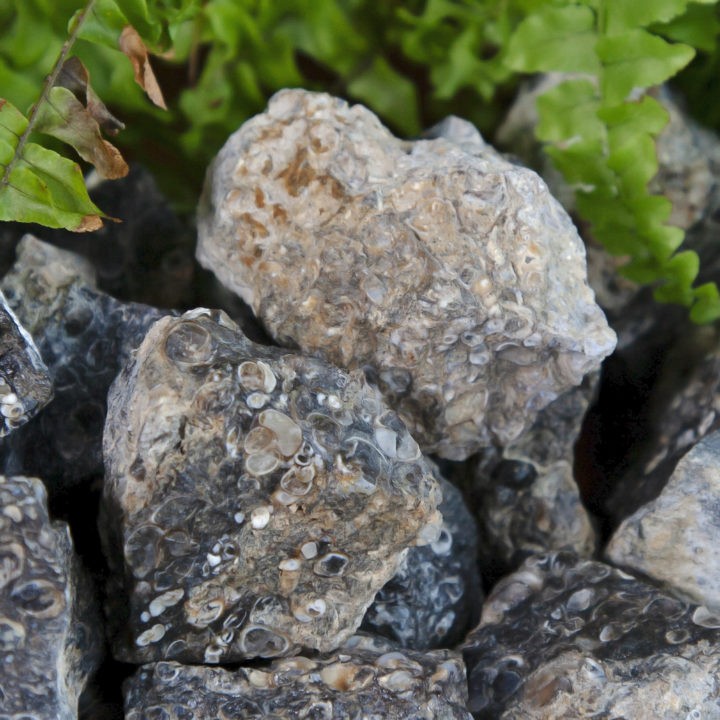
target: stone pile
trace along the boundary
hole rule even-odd
[[[647,345],[647,327],[619,322],[625,348],[663,350],[657,423],[644,452],[625,462],[626,497],[599,519],[585,509],[575,475],[587,494],[595,464],[587,438],[593,422],[613,423],[612,412],[594,420],[607,382],[596,370],[616,342],[587,282],[584,248],[567,215],[536,174],[501,157],[467,122],[451,117],[413,143],[394,138],[369,111],[325,95],[295,90],[282,92],[231,138],[210,170],[199,214],[198,258],[230,289],[224,290],[190,260],[187,239],[143,172],[132,172],[114,212],[136,205],[142,222],[105,230],[106,249],[57,233],[51,246],[31,236],[13,238],[17,258],[0,283],[7,300],[1,320],[0,399],[5,434],[0,443],[0,606],[0,719],[239,720],[243,718],[448,718],[720,717],[720,606],[715,555],[720,447],[714,428],[717,344],[713,329],[693,334],[691,371],[682,385],[678,327]],[[688,198],[682,216],[702,222],[711,188],[699,158],[667,144],[663,163],[690,162],[704,184]],[[678,177],[669,171],[660,179],[679,197]],[[641,294],[619,304],[632,316]],[[148,219],[147,203],[159,205],[157,224]],[[108,654],[95,681],[105,633]],[[679,455],[705,437],[678,466]]]

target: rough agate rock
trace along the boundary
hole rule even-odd
[[[52,384],[48,372],[30,335],[17,318],[0,290],[0,437],[4,437],[17,428],[25,423],[51,400],[53,393]]]
[[[142,340],[149,326],[165,313],[141,304],[121,302],[95,289],[94,271],[85,259],[26,235],[17,247],[17,261],[0,285],[7,295],[9,302],[35,339],[55,386],[55,399],[35,421],[23,427],[6,442],[6,471],[40,474],[52,490],[67,490],[83,480],[103,473],[102,438],[108,388],[122,366]]]
[[[0,476],[0,708],[3,718],[25,718],[37,720],[73,720],[77,719],[78,699],[88,679],[100,662],[104,638],[93,593],[73,551],[69,528],[63,523],[50,523],[45,490],[41,481],[33,478]]]
[[[442,137],[408,143],[393,137],[370,111],[322,94],[287,89],[274,96],[266,112],[250,120],[230,138],[210,169],[199,213],[198,259],[247,302],[281,344],[289,342],[347,368],[365,368],[425,450],[458,461],[490,443],[508,444],[530,425],[538,411],[593,370],[614,347],[614,336],[586,283],[585,251],[571,220],[535,173],[507,162],[484,144],[477,131],[462,133],[459,143]]]
[[[423,653],[403,651],[378,638],[354,635],[339,652],[313,659],[297,657],[279,659],[262,668],[240,668],[235,671],[209,667],[185,666],[172,662],[161,662],[144,666],[125,685],[126,720],[144,720],[152,716],[173,720],[231,720],[316,718],[320,720],[345,720],[349,718],[376,718],[386,720],[471,720],[466,708],[467,692],[464,663],[458,654],[444,650]]]
[[[440,647],[453,647],[464,638],[470,625],[474,623],[483,598],[477,564],[477,528],[459,490],[441,478],[443,500],[439,507],[443,521],[438,539],[428,545],[411,548],[394,577],[378,592],[363,621],[362,629],[388,637],[403,647],[418,650]]]
[[[355,631],[377,591],[394,575],[408,547],[436,540],[440,525],[438,484],[412,436],[359,371],[348,374],[320,360],[250,343],[225,314],[196,309],[178,318],[165,318],[156,323],[111,389],[104,441],[106,476],[103,523],[108,559],[114,573],[109,593],[111,631],[117,658],[137,662],[170,659],[192,662],[233,662],[245,658],[291,655],[303,647],[326,651],[336,648]]]
[[[580,560],[568,552],[531,557],[517,572],[501,580],[486,601],[479,626],[470,634],[464,650],[469,682],[469,708],[478,720],[501,718],[545,720],[551,718],[570,720],[590,717],[629,718],[716,718],[720,701],[720,645],[720,618],[701,606],[685,604],[628,575],[599,562]]]
[[[642,507],[623,522],[615,532],[606,550],[606,555],[611,562],[633,571],[637,571],[662,583],[676,593],[706,606],[720,615],[720,549],[717,544],[720,532],[720,433],[715,432],[697,444],[682,459],[658,498]]]

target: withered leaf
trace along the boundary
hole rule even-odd
[[[55,86],[50,91],[46,102],[41,105],[36,116],[36,130],[57,138],[73,147],[83,159],[93,164],[101,176],[110,179],[124,177],[128,172],[128,167],[117,148],[102,138],[98,122],[68,88]]]
[[[98,123],[103,131],[111,135],[115,135],[126,126],[122,122],[113,116],[91,87],[89,73],[80,59],[74,56],[69,58],[64,62],[56,81],[55,85],[69,89],[79,101],[83,103],[91,115]]]
[[[151,67],[147,48],[136,30],[128,24],[121,33],[119,40],[119,48],[130,60],[133,65],[135,80],[143,89],[154,104],[163,109],[167,108],[162,92]]]

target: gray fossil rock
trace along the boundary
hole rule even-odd
[[[267,111],[244,124],[228,141],[210,169],[199,213],[198,259],[250,305],[279,343],[289,342],[349,369],[364,368],[425,450],[458,461],[490,443],[509,444],[531,424],[538,411],[593,370],[614,347],[615,339],[587,284],[584,248],[571,221],[536,173],[506,162],[467,127],[438,129],[452,137],[406,142],[393,137],[368,110],[325,95],[288,89],[273,96]]]
[[[103,531],[113,576],[108,596],[115,651],[119,659],[141,662],[164,659],[211,663],[294,654],[301,646],[326,651],[336,648],[355,631],[377,591],[394,575],[408,547],[436,540],[440,525],[438,485],[415,440],[360,372],[346,373],[321,360],[251,343],[225,314],[199,309],[179,317],[158,320],[110,391],[104,441],[106,472]]]
[[[508,447],[482,452],[472,462],[471,493],[479,522],[480,532],[480,556],[484,565],[493,565],[493,575],[500,575],[513,569],[529,555],[563,549],[572,550],[583,556],[590,556],[595,550],[596,538],[592,522],[582,503],[573,472],[574,449],[585,413],[593,397],[597,383],[597,373],[586,377],[582,385],[568,391],[542,410],[529,430]]]
[[[720,433],[715,432],[698,443],[680,461],[668,482],[657,499],[643,506],[621,524],[612,537],[606,549],[606,555],[610,562],[633,571],[637,571],[662,583],[675,593],[701,603],[720,615],[720,549],[717,544],[720,533]]]
[[[518,571],[500,581],[484,604],[480,625],[470,634],[464,648],[469,684],[469,707],[476,719],[506,718],[565,719],[597,717],[656,718],[716,718],[720,704],[720,618],[705,607],[684,603],[622,572],[596,561],[580,560],[569,552],[530,557]]]
[[[443,649],[424,653],[401,650],[380,639],[367,636],[353,636],[338,652],[311,659],[301,656],[274,660],[269,666],[255,669],[243,668],[233,671],[213,667],[185,666],[172,662],[152,663],[138,670],[125,686],[126,720],[144,720],[156,716],[171,720],[233,720],[314,718],[325,720],[345,720],[350,717],[383,720],[472,720],[466,709],[467,693],[464,665],[460,655]]]
[[[9,305],[5,296],[0,290],[0,437],[4,437],[28,421],[51,400],[53,393],[52,384],[47,370],[31,336],[18,319]]]
[[[440,647],[453,647],[464,638],[470,625],[475,622],[483,597],[477,565],[477,528],[459,490],[441,478],[443,500],[439,507],[443,520],[439,537],[429,545],[411,548],[394,577],[378,592],[363,621],[361,629],[388,637],[403,647],[418,650]]]
[[[48,516],[45,488],[41,481],[33,478],[0,476],[0,681],[0,710],[3,718],[32,718],[36,720],[73,720],[77,718],[78,699],[88,679],[100,662],[104,640],[94,593],[74,554],[69,529],[64,523],[51,523]]]
[[[103,473],[102,450],[102,434],[106,408],[106,396],[111,383],[134,349],[139,345],[149,326],[164,314],[160,311],[141,304],[120,302],[94,288],[94,272],[88,262],[78,256],[26,235],[18,245],[16,263],[0,284],[14,310],[33,335],[55,386],[55,398],[36,421],[27,424],[5,442],[6,470],[41,475],[52,491],[69,489],[87,478]]]

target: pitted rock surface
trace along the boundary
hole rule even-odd
[[[582,504],[578,488],[573,477],[572,467],[564,460],[542,468],[528,460],[503,459],[497,456],[486,456],[474,466],[473,490],[477,501],[477,514],[479,529],[479,556],[491,575],[496,578],[515,568],[529,555],[557,550],[571,550],[582,556],[591,556],[596,547],[596,536],[590,517]]]
[[[102,438],[108,389],[122,366],[142,340],[149,326],[166,313],[141,304],[120,302],[94,288],[94,271],[85,259],[26,235],[18,245],[16,263],[0,283],[17,315],[33,335],[55,386],[55,398],[38,419],[22,428],[5,442],[6,471],[23,472],[41,475],[52,492],[68,490],[84,480],[103,473]]]
[[[210,169],[199,213],[198,260],[249,303],[279,343],[290,342],[348,368],[365,368],[425,450],[452,459],[463,459],[481,447],[515,440],[532,422],[538,411],[597,367],[616,342],[586,282],[585,252],[572,222],[535,173],[505,161],[475,134],[474,142],[462,134],[460,144],[444,138],[407,142],[394,138],[369,111],[322,94],[289,89],[274,95],[266,112],[252,119],[230,138]]]
[[[530,429],[508,447],[483,451],[472,462],[472,484],[470,489],[479,522],[479,554],[486,566],[492,565],[491,575],[498,576],[514,569],[529,555],[564,549],[573,551],[583,556],[590,556],[596,548],[596,535],[589,515],[582,503],[579,490],[574,478],[574,449],[586,410],[594,395],[598,377],[594,374],[586,377],[581,385],[566,392],[541,411]]]
[[[658,498],[642,507],[623,522],[613,535],[606,551],[606,556],[612,563],[653,578],[680,595],[703,604],[720,615],[720,548],[717,541],[720,536],[720,435],[717,431],[698,443],[681,460]]]
[[[88,679],[100,662],[104,636],[100,623],[99,608],[94,607],[95,596],[74,554],[69,529],[64,523],[51,523],[48,516],[45,488],[41,481],[33,478],[0,476],[0,716],[4,718],[32,718],[36,720],[73,720],[77,719],[78,699]]]
[[[530,557],[518,571],[501,580],[484,603],[480,625],[469,635],[464,650],[469,682],[469,708],[477,719],[505,718],[564,719],[597,717],[656,718],[715,718],[720,706],[720,617],[702,606],[689,605],[600,562],[579,559],[569,552]]]
[[[403,647],[418,650],[440,647],[453,647],[464,638],[470,625],[476,621],[483,597],[477,565],[477,528],[459,490],[447,481],[441,478],[443,500],[439,507],[443,520],[439,537],[429,545],[411,548],[394,577],[378,592],[363,621],[361,629],[388,637]]]
[[[28,421],[51,400],[53,393],[52,383],[45,365],[31,336],[15,315],[2,291],[0,291],[0,437],[4,437]]]
[[[167,720],[232,720],[316,718],[326,720],[345,720],[350,717],[383,720],[472,720],[466,709],[467,693],[464,664],[459,654],[444,650],[421,653],[398,649],[380,638],[358,635],[351,638],[339,652],[312,659],[301,656],[274,660],[269,666],[257,669],[243,668],[231,672],[220,668],[184,666],[173,662],[161,662],[144,666],[126,683],[126,720],[146,720],[153,712]]]
[[[201,309],[157,322],[111,389],[104,441],[106,476],[102,530],[114,576],[108,596],[115,651],[119,659],[141,662],[164,659],[211,663],[294,654],[301,646],[329,652],[353,634],[377,591],[394,575],[408,547],[436,540],[439,530],[439,487],[416,442],[360,371],[348,374],[320,360],[250,343],[226,315]]]

